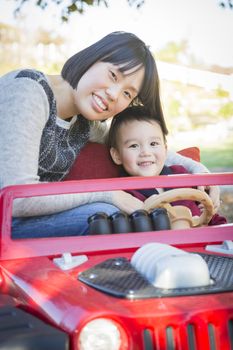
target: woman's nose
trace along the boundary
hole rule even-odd
[[[107,88],[106,91],[107,96],[111,99],[110,100],[114,101],[117,100],[120,93],[120,88],[119,86],[115,84],[116,85],[113,85]]]

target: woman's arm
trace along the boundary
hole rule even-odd
[[[209,173],[209,171],[204,165],[199,162],[195,161],[192,159],[179,154],[173,151],[169,150],[167,154],[167,158],[165,164],[166,165],[168,166],[173,165],[181,165],[185,168],[191,173]]]
[[[169,150],[167,156],[166,162],[164,163],[168,166],[173,165],[181,165],[185,167],[189,172],[194,174],[197,173],[209,173],[209,171],[204,165],[189,158]],[[203,191],[207,191],[213,203],[215,211],[219,210],[220,204],[220,191],[219,186],[198,186],[198,190],[199,189]]]
[[[38,170],[39,150],[41,137],[43,129],[47,121],[49,113],[49,106],[46,94],[41,86],[33,80],[28,78],[15,78],[13,74],[2,77],[0,80],[0,121],[1,125],[0,132],[0,143],[1,147],[0,158],[0,169],[1,187],[17,184],[35,183],[39,182]]]

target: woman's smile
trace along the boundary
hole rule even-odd
[[[108,110],[108,104],[106,100],[105,100],[93,93],[92,95],[94,102],[94,107],[97,107],[97,111],[101,111],[100,112]]]

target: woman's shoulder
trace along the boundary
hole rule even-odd
[[[15,78],[27,78],[38,81],[45,80],[46,80],[45,74],[42,72],[35,69],[23,69],[15,71]]]
[[[48,118],[51,103],[50,100],[53,100],[53,95],[47,92],[45,88],[46,83],[45,83],[42,73],[32,69],[22,69],[9,72],[0,78],[0,96],[1,114],[1,118],[8,113],[8,118],[13,118],[15,112],[17,109],[17,115],[20,116],[19,120],[21,121],[25,118],[25,123],[28,118],[38,120],[38,115],[42,115],[45,117],[40,119],[44,123]],[[40,79],[37,77],[40,76]]]
[[[54,95],[49,85],[46,75],[42,72],[35,69],[19,69],[7,73],[0,78],[0,89],[3,94],[7,93],[7,91],[11,91],[11,94],[14,93],[18,96],[18,92],[21,91],[21,95],[33,96],[34,98],[38,97],[38,99],[42,99],[45,103],[49,103],[49,105],[52,105],[54,99]]]
[[[31,79],[37,80],[42,78],[45,79],[45,77],[44,73],[41,72],[36,70],[37,69],[19,69],[15,70],[8,72],[1,76],[0,81],[7,81],[22,77],[29,78],[33,78]]]
[[[9,86],[13,87],[14,85],[19,86],[19,85],[23,86],[27,85],[28,86],[34,86],[36,88],[40,87],[38,88],[45,90],[49,90],[49,86],[47,80],[47,79],[44,73],[36,70],[37,69],[20,69],[12,71],[11,71],[7,73],[0,77],[0,87],[3,88],[7,86]],[[30,87],[29,88],[30,91]]]

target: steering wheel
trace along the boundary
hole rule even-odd
[[[203,226],[208,224],[214,214],[214,209],[213,204],[209,196],[204,192],[200,190],[189,188],[178,188],[180,189],[175,189],[164,192],[158,195],[153,195],[146,199],[144,203],[144,209],[150,212],[156,208],[166,208],[170,218],[171,223],[180,220],[188,220],[191,227],[199,226]],[[170,203],[179,200],[190,200],[199,202],[204,205],[204,209],[201,216],[192,216],[190,209],[186,207],[182,206],[171,206]]]

